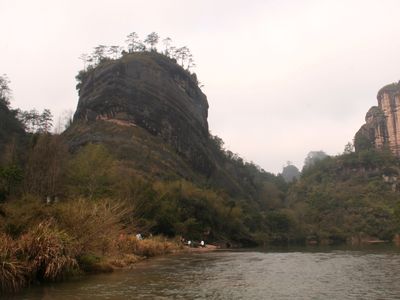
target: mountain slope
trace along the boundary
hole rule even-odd
[[[149,181],[159,180],[165,182],[184,180],[193,184],[204,191],[219,192],[222,207],[228,216],[235,211],[238,227],[242,233],[235,233],[247,239],[257,231],[269,232],[273,226],[268,225],[265,215],[272,209],[282,208],[286,186],[283,179],[268,173],[251,163],[246,163],[238,156],[229,151],[224,150],[222,140],[209,134],[207,118],[208,112],[208,103],[206,97],[199,88],[196,76],[178,65],[175,60],[155,52],[139,52],[126,54],[117,60],[106,60],[96,67],[80,73],[78,86],[80,98],[72,126],[63,134],[72,152],[79,152],[81,148],[88,144],[93,143],[104,145],[113,156],[132,172]],[[209,217],[202,215],[195,218],[202,222]],[[179,222],[189,222],[190,214]],[[234,231],[225,229],[231,237],[235,235]],[[176,209],[180,211],[182,204],[177,203]],[[197,202],[193,198],[192,202],[184,202],[191,205]],[[196,215],[196,210],[189,210]]]

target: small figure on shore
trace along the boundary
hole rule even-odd
[[[205,243],[202,239],[200,243],[201,247],[205,247]]]
[[[189,239],[187,243],[190,248],[191,246],[191,241]]]

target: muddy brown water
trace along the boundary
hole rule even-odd
[[[308,248],[258,249],[234,251],[217,251],[213,252],[172,255],[149,260],[136,264],[132,269],[119,271],[113,273],[81,277],[66,282],[32,287],[17,295],[11,299],[187,299],[334,299],[400,299],[400,249],[391,246],[376,245],[366,248]]]

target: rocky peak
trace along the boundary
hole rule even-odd
[[[208,135],[208,125],[207,121],[208,109],[208,103],[206,97],[198,87],[196,78],[166,56],[153,52],[135,53],[126,55],[119,60],[106,62],[87,73],[82,82],[79,92],[80,100],[73,120],[93,121],[97,119],[114,119],[140,126],[155,134],[163,132],[163,122],[176,123],[176,117],[186,118]],[[174,116],[170,113],[177,110],[183,115]]]
[[[136,52],[124,55],[121,59],[105,61],[95,68],[82,74],[79,89],[79,102],[74,118],[74,124],[81,124],[88,126],[99,121],[111,123],[127,127],[140,127],[152,135],[160,137],[174,149],[187,161],[198,170],[208,174],[211,167],[207,150],[207,145],[209,136],[207,119],[208,113],[208,103],[206,97],[199,88],[196,76],[183,68],[172,59],[156,52]],[[85,142],[91,142],[87,138]]]
[[[366,124],[364,124],[356,134],[354,142],[356,150],[361,150],[367,148],[375,148],[380,149],[387,146],[396,156],[400,156],[400,126],[399,122],[400,118],[400,82],[388,85],[379,90],[377,97],[378,105],[371,107],[366,116]]]

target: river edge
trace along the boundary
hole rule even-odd
[[[133,268],[140,263],[164,257],[171,257],[186,254],[198,254],[207,253],[220,250],[225,250],[218,246],[209,244],[202,247],[189,247],[186,245],[180,245],[181,248],[173,250],[169,252],[147,257],[145,256],[140,256],[133,254],[125,254],[113,257],[104,257],[104,260],[92,271],[82,271],[76,274],[69,276],[62,280],[54,282],[39,282],[33,283],[15,292],[9,292],[2,294],[0,292],[0,299],[4,299],[15,300],[22,296],[32,288],[34,289],[41,286],[51,285],[56,284],[56,285],[65,283],[83,278],[104,274],[108,274],[127,271]],[[123,260],[122,256],[126,256]]]
[[[157,261],[161,259],[161,261],[180,261],[179,255],[185,258],[193,257],[195,261],[202,257],[211,253],[235,253],[239,252],[248,253],[262,253],[267,252],[272,255],[279,254],[277,255],[285,254],[292,255],[296,253],[326,255],[330,253],[343,253],[347,252],[354,253],[358,256],[362,253],[375,255],[382,253],[395,253],[400,254],[400,249],[392,244],[385,244],[361,246],[351,246],[343,244],[332,246],[284,246],[274,247],[274,246],[250,248],[227,248],[214,246],[210,246],[203,248],[190,248],[185,245],[179,250],[168,253],[141,259],[130,265],[122,268],[115,268],[112,273],[103,272],[88,274],[83,274],[71,277],[59,282],[49,282],[38,284],[33,284],[29,287],[23,289],[17,293],[8,295],[3,299],[11,299],[9,300],[21,299],[32,290],[40,289],[41,285],[45,289],[59,289],[55,286],[69,285],[82,280],[90,280],[99,276],[99,278],[108,278],[105,276],[124,278],[124,273],[133,271],[136,267],[140,270],[144,270],[155,263],[158,265]]]
[[[400,276],[397,271],[400,261],[399,251],[392,252],[397,248],[390,247],[385,250],[379,246],[356,251],[351,247],[338,250],[337,247],[318,249],[306,247],[273,251],[268,248],[257,248],[223,249],[212,252],[190,254],[185,251],[139,262],[134,268],[112,273],[73,279],[62,284],[48,284],[33,288],[15,299],[37,300],[50,299],[68,300],[73,299],[89,300],[94,299],[267,299],[330,299],[334,300],[349,299],[398,299],[399,291],[398,281]],[[331,280],[321,280],[322,277]]]
[[[85,273],[84,276],[87,275],[106,273],[122,270],[129,269],[136,265],[138,263],[156,258],[165,256],[178,255],[188,253],[190,254],[211,252],[219,250],[224,250],[218,246],[210,244],[208,244],[203,247],[198,247],[180,246],[183,247],[179,249],[175,249],[168,253],[164,253],[156,255],[150,257],[125,254],[128,259],[125,262],[125,264],[118,264],[118,258],[109,258],[105,260],[112,266],[109,270],[105,270],[103,271],[99,270],[99,272],[93,272]],[[129,259],[130,256],[134,256],[135,258],[131,260]]]
[[[57,285],[76,280],[89,277],[96,275],[115,273],[132,270],[137,264],[149,262],[155,259],[166,257],[173,257],[181,255],[201,254],[206,253],[219,251],[236,250],[248,252],[255,251],[254,250],[263,252],[267,250],[273,252],[296,252],[300,251],[304,252],[323,252],[335,250],[343,250],[343,249],[356,251],[368,249],[372,249],[377,250],[382,247],[392,246],[392,248],[399,249],[392,243],[368,245],[360,245],[356,246],[343,244],[334,246],[322,245],[302,245],[273,246],[250,248],[245,248],[241,247],[229,248],[208,244],[203,247],[190,247],[170,240],[171,243],[175,244],[176,248],[172,249],[168,252],[160,253],[150,256],[141,256],[134,254],[121,254],[114,256],[105,256],[100,264],[90,272],[86,271],[80,271],[80,272],[66,277],[62,280],[54,282],[35,282],[14,293],[3,294],[6,298],[4,299],[19,299],[18,296],[23,294],[31,288],[35,288],[42,285],[55,284]]]

